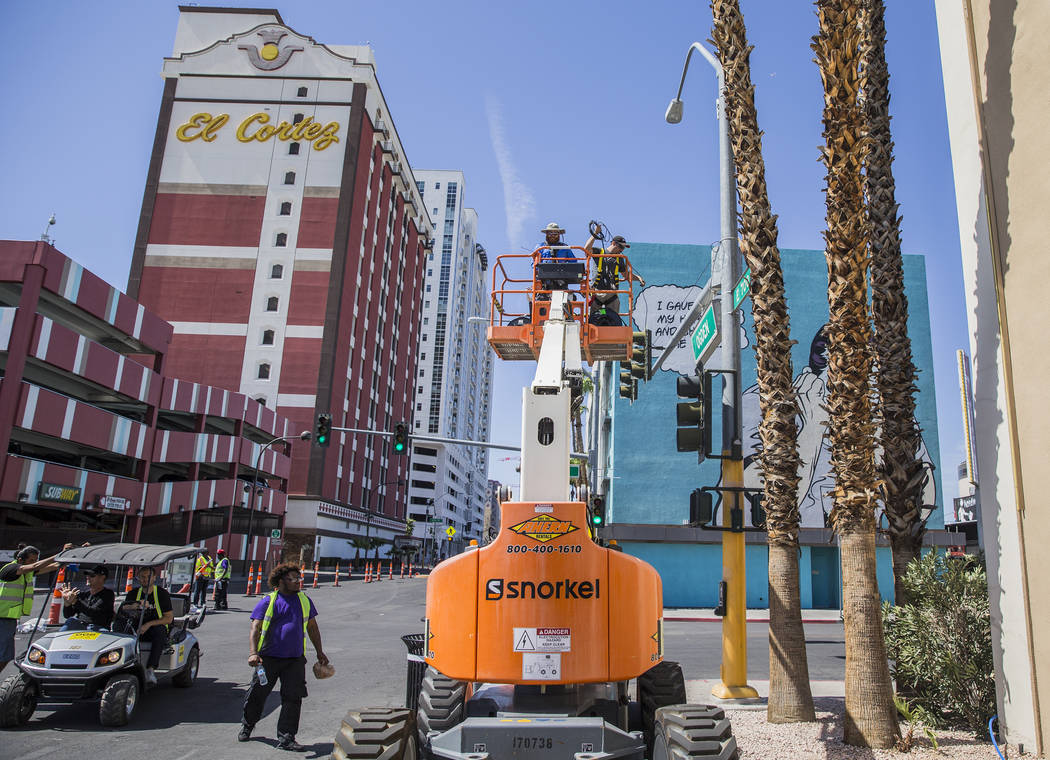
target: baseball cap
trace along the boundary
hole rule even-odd
[[[620,235],[612,237],[611,243],[616,243],[620,245],[624,248],[629,248],[631,247],[626,241],[624,237]]]
[[[108,578],[109,572],[105,565],[100,564],[88,569],[84,569],[84,575],[102,575]]]

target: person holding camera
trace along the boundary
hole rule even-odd
[[[63,610],[66,621],[61,630],[80,630],[90,626],[101,629],[111,628],[114,617],[115,592],[105,586],[110,571],[103,565],[98,565],[83,572],[88,586],[86,593],[66,583],[61,590],[63,601]]]

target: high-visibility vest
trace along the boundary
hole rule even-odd
[[[34,581],[34,573],[30,572],[22,575],[10,582],[0,582],[0,618],[18,619],[23,615],[30,615],[32,611]],[[10,562],[3,566],[0,570],[13,566],[18,566],[18,562]]]
[[[257,652],[262,653],[265,638],[271,623],[275,602],[278,592],[274,591],[269,594],[269,602],[262,622],[261,631]],[[306,594],[300,591],[298,595],[302,610],[303,624],[303,646],[305,655],[305,650],[307,634],[307,628],[309,620],[310,602]]]
[[[195,576],[210,578],[212,573],[213,567],[211,560],[202,555],[197,558],[195,569]]]
[[[158,587],[154,584],[152,592],[154,608],[158,619],[162,617],[163,613],[161,612],[159,600]],[[134,598],[130,601],[137,602],[145,598],[144,589],[140,586],[134,590]]]
[[[606,249],[602,248],[596,252],[603,257],[598,259],[595,281],[595,287],[602,289],[615,289],[619,283],[621,275],[620,268],[623,261],[621,255],[607,255]],[[611,287],[601,287],[607,283],[611,283]]]
[[[229,579],[231,575],[230,564],[228,559],[224,557],[225,558],[220,559],[215,570],[215,580],[220,581]]]

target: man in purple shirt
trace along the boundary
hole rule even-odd
[[[299,726],[302,699],[307,696],[305,642],[307,635],[316,650],[318,662],[326,666],[329,661],[323,650],[313,602],[300,590],[301,580],[300,567],[287,562],[274,568],[269,577],[269,585],[275,590],[258,601],[251,614],[248,663],[255,671],[245,699],[239,741],[248,741],[256,724],[261,717],[266,699],[280,678],[281,708],[277,723],[278,749],[301,751],[307,749],[294,740]]]

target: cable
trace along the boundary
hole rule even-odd
[[[995,738],[992,728],[992,723],[998,719],[996,714],[989,719],[988,726],[989,735],[995,749],[1000,759],[1001,760],[1005,760],[1005,759]]]

